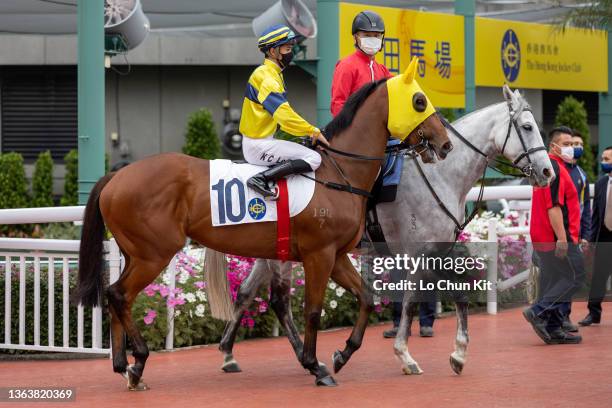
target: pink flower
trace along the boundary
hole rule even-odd
[[[292,287],[291,289],[290,287],[290,294],[292,297],[295,293],[296,289]]]
[[[296,279],[295,282],[295,284],[299,286],[303,286],[305,282],[303,279]]]
[[[144,293],[149,297],[153,297],[156,293],[159,288],[159,285],[155,284],[150,284],[144,289]]]
[[[167,306],[170,307],[174,308],[174,307],[185,304],[185,300],[182,298],[174,298],[173,296],[169,296],[167,300]]]
[[[159,292],[162,297],[166,297],[169,295],[170,291],[168,287],[164,285],[159,285]]]
[[[206,283],[202,281],[196,281],[194,284],[194,286],[198,289],[204,289],[206,287]]]
[[[374,309],[377,314],[378,312],[378,314],[382,313],[382,306],[381,304],[377,304]]]
[[[267,303],[266,302],[262,300],[259,305],[259,313],[265,313],[267,311],[268,307]]]
[[[155,310],[149,309],[148,309],[146,314],[143,320],[146,325],[151,325],[157,316],[157,312]]]

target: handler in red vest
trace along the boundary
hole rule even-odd
[[[355,52],[339,61],[336,66],[332,83],[331,112],[334,117],[340,112],[349,96],[369,82],[391,77],[389,70],[383,65],[375,62],[375,56],[381,49],[385,31],[384,21],[378,14],[372,11],[361,11],[354,19],[352,25],[352,32],[355,42]]]

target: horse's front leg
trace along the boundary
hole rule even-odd
[[[338,350],[333,354],[334,372],[337,373],[346,364],[354,352],[361,347],[369,316],[373,309],[373,304],[371,294],[365,287],[360,275],[355,269],[347,255],[343,255],[342,257],[338,258],[332,272],[332,279],[341,286],[357,298],[360,309],[358,319],[349,338],[343,351]]]
[[[302,362],[303,367],[316,377],[315,384],[321,386],[336,386],[337,384],[325,365],[320,365],[317,358],[316,353],[317,333],[320,323],[322,308],[325,292],[330,275],[335,263],[335,252],[329,250],[311,253],[304,257],[305,283],[305,306],[304,310],[305,318],[305,329],[304,344]]]
[[[257,259],[248,277],[244,280],[240,286],[234,306],[234,320],[227,323],[219,347],[224,356],[224,361],[222,366],[222,370],[227,373],[242,372],[233,355],[233,348],[237,332],[240,326],[243,313],[251,304],[259,288],[263,285],[269,283],[272,277],[272,271],[268,266],[267,260],[261,259]]]
[[[457,322],[457,328],[454,352],[450,355],[450,363],[451,367],[456,374],[460,374],[462,371],[467,358],[467,347],[469,342],[468,329],[468,302],[463,299],[459,300],[455,299]]]
[[[270,270],[272,270],[271,291],[271,299],[270,304],[280,323],[281,323],[299,361],[302,359],[303,347],[303,343],[300,337],[299,332],[294,322],[291,309],[291,294],[292,262],[284,262],[269,260],[267,263]]]
[[[406,375],[421,374],[423,371],[409,353],[407,341],[408,339],[408,335],[418,303],[413,300],[415,294],[408,289],[404,294],[401,318],[394,344],[394,352],[401,362],[402,366],[402,370]]]

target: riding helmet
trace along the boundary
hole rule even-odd
[[[261,35],[258,40],[258,46],[261,52],[265,53],[269,50],[280,46],[288,43],[292,43],[296,41],[296,36],[294,32],[288,27],[284,25],[275,25],[266,29]]]
[[[352,26],[352,33],[353,35],[360,31],[385,33],[385,27],[383,19],[381,18],[379,14],[373,11],[366,10],[361,12],[356,15],[353,21]]]

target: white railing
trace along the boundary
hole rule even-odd
[[[4,285],[5,290],[4,307],[4,334],[0,348],[24,350],[63,352],[96,353],[108,354],[110,350],[102,347],[102,316],[101,307],[93,308],[91,314],[91,346],[85,346],[85,309],[82,305],[77,306],[77,328],[70,326],[70,283],[71,265],[77,264],[80,241],[74,240],[0,238],[0,261],[4,268]],[[20,209],[0,210],[0,225],[82,221],[84,207],[72,207]],[[120,251],[114,240],[104,242],[107,260],[109,264],[109,278],[111,283],[119,278],[121,264]],[[48,339],[41,339],[41,310],[45,296],[46,301]],[[28,296],[33,296],[33,320],[31,328],[34,333],[28,333],[30,326],[26,327],[26,307]],[[11,332],[13,325],[12,314],[14,302],[19,309],[18,336],[14,339]],[[12,300],[13,273],[18,271],[19,289],[18,299]],[[26,289],[28,267],[33,268],[33,294],[30,295]],[[47,272],[47,295],[41,293],[41,272]],[[61,310],[55,310],[56,287],[61,287]],[[62,344],[56,344],[55,337],[58,321],[61,321]],[[60,282],[56,282],[56,269],[59,265],[61,269]],[[70,343],[70,338],[76,328],[76,345]],[[31,343],[26,343],[26,334],[33,334]],[[61,316],[61,320],[55,318]]]
[[[521,272],[505,280],[498,279],[498,253],[499,245],[497,245],[499,238],[505,236],[512,236],[525,235],[529,238],[529,225],[524,225],[517,227],[505,227],[499,223],[497,218],[489,220],[488,229],[488,242],[496,244],[491,246],[492,249],[489,257],[489,261],[487,271],[487,280],[492,283],[491,290],[487,290],[487,312],[490,314],[497,314],[497,297],[498,291],[503,291],[511,288],[527,280],[529,276],[529,269]]]

